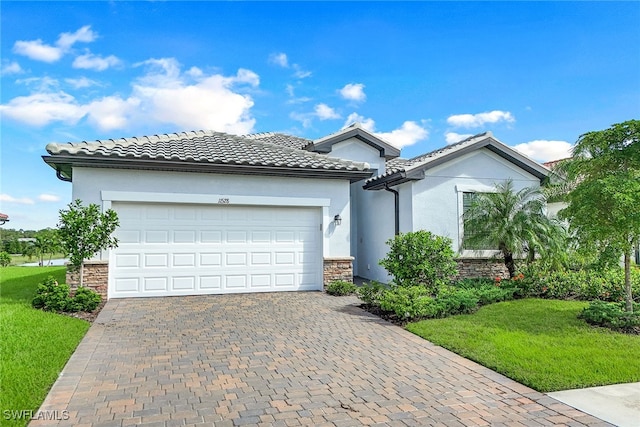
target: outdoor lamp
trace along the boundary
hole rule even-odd
[[[334,221],[336,225],[337,226],[341,225],[342,218],[341,218],[339,214],[338,214],[334,216]]]

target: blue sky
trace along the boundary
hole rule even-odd
[[[10,216],[9,228],[37,229],[56,226],[59,211],[71,201],[71,184],[59,181],[41,158],[48,142],[70,142],[203,129],[210,129],[237,134],[278,131],[313,139],[332,133],[355,121],[401,148],[403,157],[412,157],[489,129],[499,139],[541,162],[564,157],[579,135],[640,116],[640,2],[276,2],[0,2],[1,19],[1,164],[0,211]]]

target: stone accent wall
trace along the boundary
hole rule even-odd
[[[462,258],[457,260],[459,273],[458,278],[496,278],[494,277],[508,278],[509,274],[504,262],[498,259],[474,258]]]
[[[106,301],[107,297],[108,277],[108,261],[87,261],[84,263],[83,278],[84,286],[92,289],[101,295]],[[79,271],[70,271],[68,264],[67,266],[66,281],[73,291],[79,286],[80,278]]]
[[[341,280],[351,282],[353,282],[353,257],[333,257],[329,258],[324,258],[323,275],[323,285],[325,287],[334,280]]]

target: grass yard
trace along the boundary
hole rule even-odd
[[[31,302],[38,284],[51,275],[62,284],[65,280],[65,267],[0,267],[0,329],[1,333],[0,354],[0,412],[4,415],[6,411],[37,410],[69,358],[90,326],[88,322],[62,315],[36,310],[31,307]],[[3,415],[0,419],[0,425],[25,425],[28,420],[6,420]]]
[[[591,327],[576,317],[586,303],[582,302],[534,299],[525,299],[487,305],[471,315],[461,315],[448,318],[422,321],[407,325],[408,330],[434,343],[472,360],[541,392],[545,392],[640,381],[640,336],[615,333],[605,329]]]
[[[22,264],[29,263],[38,263],[40,259],[36,256],[29,257],[24,255],[11,255],[11,266],[18,266]],[[65,255],[62,253],[52,254],[51,259],[53,260],[60,259],[64,259]],[[44,259],[44,265],[46,266],[49,261],[49,254]]]

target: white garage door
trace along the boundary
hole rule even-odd
[[[111,207],[119,213],[120,225],[115,235],[119,240],[119,247],[110,253],[109,298],[134,297],[306,290],[322,290],[321,212],[318,208],[266,207],[215,205],[152,204],[148,203],[114,203]]]

